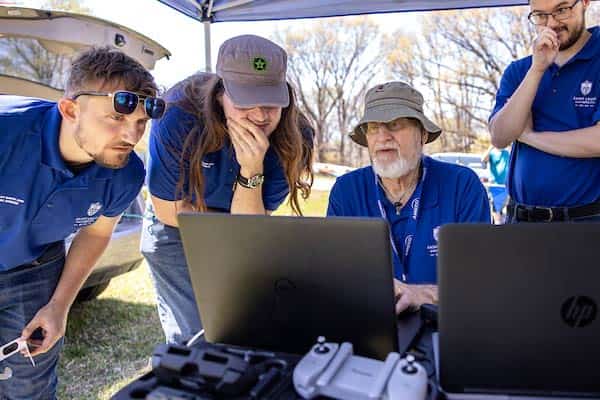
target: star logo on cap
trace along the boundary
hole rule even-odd
[[[263,72],[266,71],[267,67],[267,63],[265,59],[261,57],[255,57],[252,62],[252,65],[255,71]]]

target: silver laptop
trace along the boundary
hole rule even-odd
[[[439,233],[438,275],[439,279],[439,319],[438,370],[440,387],[453,398],[543,398],[555,396],[574,398],[587,397],[600,398],[600,316],[597,311],[600,300],[600,224],[555,223],[551,224],[516,224],[499,226],[470,224],[442,226]]]
[[[181,214],[178,219],[193,287],[207,341],[302,354],[306,353],[321,334],[333,342],[352,342],[356,354],[383,359],[392,351],[397,351],[398,336],[394,309],[393,272],[387,226],[383,220],[355,218],[313,218],[209,214]]]

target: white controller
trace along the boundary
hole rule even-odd
[[[341,400],[349,399],[364,400],[394,400],[398,399],[425,400],[427,396],[428,381],[426,371],[410,355],[401,360],[398,353],[393,352],[389,354],[384,362],[354,355],[352,344],[346,342],[339,345],[335,343],[326,343],[324,337],[319,337],[318,341],[296,366],[293,373],[293,382],[297,393],[307,400],[322,395]]]

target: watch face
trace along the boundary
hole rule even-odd
[[[252,187],[256,187],[262,184],[264,180],[264,176],[262,175],[255,175],[248,179],[248,185]]]

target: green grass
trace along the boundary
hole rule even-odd
[[[75,304],[70,313],[62,356],[59,363],[59,382],[58,399],[65,400],[108,399],[124,386],[149,370],[149,362],[153,349],[164,340],[155,305],[155,295],[146,264],[144,263],[136,270],[113,279],[107,289],[98,299],[80,304]],[[314,190],[307,201],[301,201],[301,207],[305,216],[325,216],[328,198],[328,191]],[[274,214],[279,215],[292,215],[291,210],[285,202]]]
[[[149,359],[155,346],[164,340],[156,310],[154,292],[147,268],[144,262],[137,270],[113,279],[107,290],[97,299],[93,301],[74,305],[69,317],[64,349],[59,365],[59,399],[109,399],[117,391],[133,379],[147,371]]]
[[[310,197],[305,201],[300,199],[300,206],[304,216],[325,216],[327,207],[329,192],[312,190]],[[288,204],[286,199],[282,206],[272,214],[274,215],[286,216],[293,215],[291,208]]]

